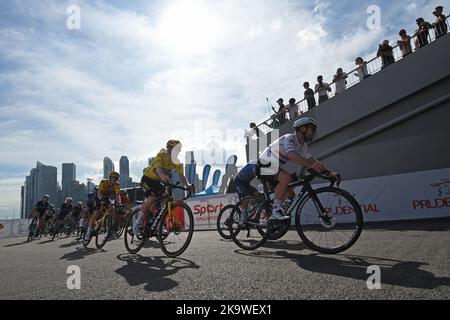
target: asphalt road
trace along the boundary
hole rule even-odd
[[[358,242],[346,253],[330,256],[316,253],[305,247],[294,230],[280,241],[268,243],[265,247],[253,252],[243,252],[233,242],[222,240],[217,232],[196,232],[188,249],[180,258],[172,259],[164,256],[154,240],[137,255],[127,254],[122,239],[108,242],[103,250],[93,249],[94,245],[85,249],[71,238],[51,242],[49,238],[24,244],[25,238],[0,239],[0,299],[207,299],[261,299],[265,300],[294,299],[450,299],[450,218],[426,221],[386,223],[366,226]],[[81,289],[68,290],[67,285],[67,268],[72,265],[80,266],[81,276]],[[366,269],[372,265],[380,266],[381,273],[381,289],[369,290],[366,283],[369,276]]]

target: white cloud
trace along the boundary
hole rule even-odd
[[[406,11],[410,12],[411,13],[416,13],[417,9],[417,4],[415,3],[411,3],[406,6]]]

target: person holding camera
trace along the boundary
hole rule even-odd
[[[382,69],[383,69],[392,64],[395,63],[395,59],[393,53],[393,48],[389,45],[389,41],[385,40],[382,44],[379,45],[379,48],[377,53],[377,57],[381,57],[382,61]]]
[[[331,92],[332,90],[329,85],[328,83],[323,82],[323,77],[321,74],[317,79],[318,83],[315,87],[315,93],[318,93],[319,95],[319,104],[320,104],[328,100],[328,92]]]

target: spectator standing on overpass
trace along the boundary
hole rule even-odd
[[[413,36],[413,37],[417,37],[415,40],[416,49],[421,48],[429,43],[429,30],[433,28],[433,26],[422,18],[418,18],[416,21],[418,28],[415,32]]]
[[[289,113],[289,115],[290,121],[294,121],[298,116],[299,114],[298,110],[298,106],[296,104],[296,100],[295,98],[291,98],[289,101],[289,103],[286,107]]]
[[[433,14],[437,19],[435,23],[434,22],[432,26],[435,30],[436,39],[448,33],[448,29],[446,21],[446,17],[443,13],[443,8],[442,6],[438,6],[433,13]]]
[[[377,53],[377,57],[381,57],[382,61],[382,69],[383,69],[392,64],[396,62],[395,61],[393,53],[393,49],[389,44],[389,40],[384,40],[383,43],[379,45],[379,48]]]
[[[399,33],[400,37],[400,40],[396,41],[399,46],[402,52],[403,58],[412,52],[411,40],[411,37],[408,35],[407,34],[406,30],[402,29]]]
[[[305,90],[304,95],[304,97],[307,101],[308,106],[308,110],[310,110],[316,107],[316,101],[314,96],[314,92],[310,87],[310,86],[309,82],[304,82],[303,86]]]
[[[278,111],[277,112],[274,108],[273,110],[276,114],[276,120],[274,124],[274,129],[283,125],[287,122],[286,115],[286,108],[284,104],[284,100],[281,98],[277,100],[279,107]]]
[[[328,92],[331,92],[332,90],[329,85],[328,83],[323,82],[323,77],[321,74],[317,79],[318,82],[315,87],[315,92],[319,94],[319,104],[320,104],[328,100]]]
[[[339,94],[345,90],[347,82],[346,80],[347,76],[347,73],[343,72],[343,69],[338,67],[337,72],[334,76],[334,80],[336,88],[336,95]]]
[[[256,135],[257,139],[259,139],[260,135],[260,131],[256,124],[255,123],[251,123],[250,126],[251,131],[250,129],[247,133],[246,136],[246,137],[250,137]]]
[[[355,63],[358,67],[356,70],[356,72],[354,75],[358,76],[360,80],[361,81],[368,77],[369,75],[367,67],[367,62],[365,62],[361,57],[357,57],[359,58],[356,58]]]

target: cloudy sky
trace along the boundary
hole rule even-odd
[[[183,141],[184,150],[204,151],[206,162],[215,161],[210,146],[217,146],[229,155],[237,153],[240,165],[245,161],[244,132],[250,122],[259,122],[269,117],[266,96],[275,104],[278,97],[299,99],[303,96],[302,82],[312,81],[321,73],[329,81],[336,68],[353,69],[355,57],[373,58],[379,42],[385,39],[396,40],[399,29],[415,30],[415,19],[420,16],[433,21],[432,10],[438,3],[450,8],[450,1],[418,1],[363,0],[357,1],[243,0],[97,1],[1,0],[0,9],[0,217],[11,216],[14,207],[18,216],[21,186],[37,160],[57,167],[60,180],[62,162],[74,162],[77,166],[77,177],[82,183],[88,178],[101,179],[103,157],[108,156],[118,165],[119,156],[128,155],[134,181],[139,180],[148,157],[155,155],[168,139],[175,138]],[[381,26],[375,30],[369,30],[367,8],[376,4],[381,10]],[[80,9],[80,29],[67,28],[73,17],[68,9],[73,4]]]

